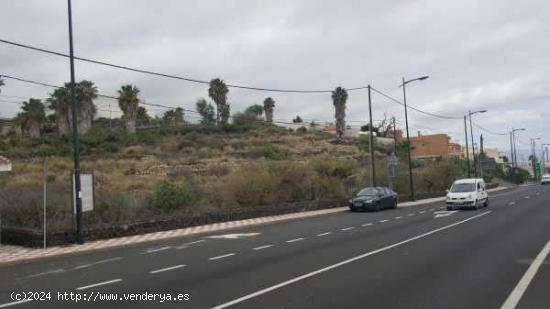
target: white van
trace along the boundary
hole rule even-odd
[[[472,178],[470,179],[463,179],[455,181],[449,190],[447,190],[446,202],[447,206],[447,210],[452,210],[456,208],[460,208],[465,207],[477,209],[481,206],[487,207],[489,204],[488,194],[485,187],[486,187],[484,180],[480,178]]]
[[[542,185],[546,184],[550,184],[550,174],[544,174],[546,175],[542,175],[541,179],[541,183]]]

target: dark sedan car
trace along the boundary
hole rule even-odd
[[[378,211],[382,209],[391,208],[397,208],[397,194],[392,190],[386,187],[368,187],[359,191],[359,192],[354,198],[350,200],[349,205],[351,211],[365,210]]]

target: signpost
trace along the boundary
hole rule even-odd
[[[11,172],[12,170],[12,163],[8,158],[1,156],[0,157],[0,172]],[[0,245],[1,245],[2,225],[2,210],[3,202],[4,201],[0,202]]]
[[[398,172],[398,168],[399,162],[397,157],[394,152],[392,152],[389,158],[388,163],[388,171],[389,187],[392,191],[394,188],[393,183],[393,179],[397,177]]]
[[[534,177],[535,179],[539,179],[541,175],[541,163],[539,162],[535,162],[534,165],[534,169],[535,173]]]
[[[82,212],[92,211],[94,207],[94,185],[93,178],[94,180],[93,174],[80,174],[81,192],[80,191],[81,196],[80,197],[82,205]],[[76,196],[73,190],[73,205],[74,205],[73,209],[75,214],[77,213],[76,208]],[[73,185],[75,179],[73,173]]]

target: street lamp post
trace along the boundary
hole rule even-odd
[[[517,129],[512,129],[510,132],[511,151],[512,162],[512,166],[513,168],[517,168],[517,157],[515,143],[515,132],[520,131],[524,131],[527,129],[523,128],[519,128]]]
[[[76,216],[76,241],[79,245],[84,243],[82,210],[80,167],[80,144],[78,132],[77,110],[76,97],[76,91],[74,63],[73,32],[72,29],[72,13],[71,0],[67,0],[68,8],[68,20],[70,63],[70,76],[71,80],[70,89],[70,95],[72,116],[74,159],[74,184]]]
[[[541,140],[541,137],[536,137],[538,138],[530,138],[531,144],[531,163],[534,177],[535,181],[537,179],[536,166],[536,140]]]
[[[477,111],[473,111],[475,112],[469,111],[468,113],[470,126],[470,130],[472,145],[473,167],[474,165],[474,177],[477,177],[477,169],[475,152],[475,148],[474,143],[475,143],[473,135],[472,118],[471,116],[478,113],[484,113],[488,111],[486,110],[481,110]]]
[[[406,100],[406,84],[415,81],[420,81],[425,80],[429,78],[429,76],[423,76],[418,78],[412,79],[406,81],[403,76],[402,81],[401,87],[403,88],[403,100],[405,111],[406,132],[407,136],[407,146],[408,158],[409,174],[410,196],[410,200],[413,201],[415,200],[414,191],[414,187],[412,170],[411,155],[411,148],[409,131],[408,122],[407,105]]]

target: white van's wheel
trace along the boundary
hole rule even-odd
[[[478,210],[479,208],[478,201],[477,199],[474,203],[474,207],[473,208],[474,210]]]
[[[489,200],[487,197],[484,204],[484,207],[488,207],[489,205]]]

